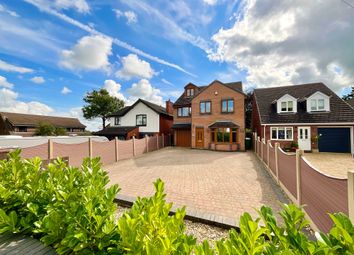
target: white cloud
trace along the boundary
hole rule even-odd
[[[162,78],[161,81],[166,84],[172,86],[174,86],[172,83],[164,78]]]
[[[7,88],[4,88],[0,90],[0,111],[13,112],[23,113],[34,114],[46,115],[54,111],[52,108],[42,103],[36,101],[28,102],[19,101],[17,100],[18,96],[18,93],[11,90]]]
[[[215,5],[217,2],[217,0],[203,0],[204,3],[208,5]]]
[[[101,69],[107,71],[110,65],[109,61],[109,57],[112,53],[112,40],[111,38],[99,35],[83,36],[71,50],[62,50],[62,58],[60,62],[60,65],[66,68],[74,70],[79,70],[83,69],[86,70],[97,70]]]
[[[23,0],[26,2],[36,7],[40,10],[46,13],[56,17],[67,23],[68,23],[82,30],[92,34],[99,35],[106,37],[108,36],[96,30],[92,27],[70,17],[53,9],[46,6],[41,5],[40,0]],[[114,44],[120,47],[139,55],[156,62],[170,67],[180,71],[191,76],[196,77],[195,75],[189,72],[180,66],[176,64],[167,61],[156,56],[154,56],[139,49],[117,38],[111,38]]]
[[[66,94],[68,94],[72,92],[68,87],[64,86],[62,90],[61,89],[61,93],[65,95]]]
[[[11,83],[7,81],[7,78],[0,75],[0,87],[2,87],[9,88],[9,89],[13,88],[14,84]]]
[[[3,12],[8,14],[14,17],[21,17],[14,11],[12,11],[6,8],[4,5],[0,4],[0,12]]]
[[[122,58],[121,63],[122,61],[122,68],[116,72],[116,76],[120,78],[125,80],[129,80],[133,78],[144,78],[149,79],[153,77],[156,74],[154,70],[151,68],[150,63],[147,62],[138,58],[138,56],[134,54],[130,54],[127,56]]]
[[[61,114],[61,116],[65,115],[69,115],[67,116],[78,118],[82,124],[86,125],[86,130],[93,131],[97,131],[102,129],[102,120],[99,118],[88,120],[83,117],[82,107],[74,107],[69,110],[69,113],[67,113]]]
[[[41,76],[35,76],[29,80],[32,81],[32,82],[37,84],[41,84],[45,82],[45,79]]]
[[[33,69],[28,68],[24,67],[16,66],[8,63],[4,61],[0,60],[0,70],[11,72],[28,73],[33,72]]]
[[[135,102],[137,99],[141,98],[156,104],[160,105],[164,105],[162,94],[160,90],[152,86],[148,80],[144,79],[143,79],[138,82],[133,84],[130,88],[126,89],[129,96],[127,100],[127,104],[131,104]]]
[[[103,88],[107,90],[111,96],[113,96],[125,101],[126,100],[124,96],[120,91],[121,89],[121,85],[113,80],[106,80],[105,79]]]
[[[114,11],[118,20],[119,18],[124,17],[125,17],[127,21],[128,26],[129,25],[137,23],[138,20],[137,15],[135,12],[131,11],[127,11],[123,12],[117,9],[114,9]]]
[[[304,0],[287,2],[256,0],[244,1],[243,15],[238,17],[233,27],[226,29],[220,29],[213,37],[217,47],[214,53],[208,55],[211,60],[228,62],[247,72],[247,83],[261,87],[285,85],[320,81],[324,82],[337,92],[348,86],[352,86],[354,82],[354,64],[352,56],[354,55],[352,25],[354,21],[353,9],[340,2],[314,0],[310,1]]]
[[[90,9],[90,7],[86,1],[87,0],[29,0],[28,2],[37,6],[44,9],[45,8],[54,8],[58,10],[67,9],[72,9],[77,11],[81,13],[89,13]]]

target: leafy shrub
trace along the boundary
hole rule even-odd
[[[106,188],[109,181],[107,173],[102,170],[98,159],[90,160],[86,159],[80,169],[66,166],[64,162],[59,159],[44,170],[41,166],[41,161],[38,157],[31,160],[20,160],[20,150],[10,153],[9,160],[0,161],[0,234],[6,232],[30,234],[38,238],[47,245],[52,245],[59,254],[194,254],[199,255],[230,254],[264,255],[277,254],[313,254],[317,255],[354,254],[354,227],[348,217],[341,213],[331,215],[334,225],[328,234],[319,233],[316,240],[309,239],[303,230],[308,224],[301,209],[293,205],[284,205],[280,214],[283,223],[279,224],[270,207],[263,206],[259,211],[259,217],[254,219],[246,212],[240,217],[239,231],[234,229],[229,232],[229,237],[215,242],[212,246],[207,240],[197,245],[194,237],[186,234],[183,220],[186,208],[178,209],[175,215],[169,215],[172,204],[165,202],[164,183],[159,179],[154,183],[156,192],[151,198],[138,198],[130,210],[125,213],[117,222],[114,215],[117,208],[113,200],[119,190],[117,185]]]
[[[45,169],[41,169],[41,161],[38,157],[31,160],[20,160],[20,151],[15,151],[10,154],[9,160],[0,161],[0,233],[8,232],[19,233],[32,233],[47,245],[54,246],[59,254],[69,254],[73,252],[103,254],[107,253],[108,247],[112,252],[120,239],[115,222],[114,214],[116,210],[116,206],[113,201],[119,189],[116,184],[106,189],[109,179],[106,172],[102,171],[99,159],[85,160],[81,169],[66,166],[64,162],[59,159]]]
[[[156,192],[151,198],[138,198],[130,210],[119,219],[118,226],[121,239],[120,246],[121,250],[128,254],[190,254],[192,249],[196,242],[196,239],[185,234],[185,226],[183,221],[185,214],[185,207],[176,211],[175,215],[171,216],[169,214],[172,204],[165,203],[164,184],[159,178],[154,184]]]

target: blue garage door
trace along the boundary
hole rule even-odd
[[[342,152],[344,153],[351,152],[350,139],[350,128],[318,128],[318,133],[319,137],[318,144],[320,153],[321,152]]]

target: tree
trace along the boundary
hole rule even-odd
[[[94,90],[91,92],[87,93],[83,100],[86,104],[82,109],[84,117],[89,120],[97,117],[102,119],[103,129],[106,125],[106,121],[107,117],[120,109],[124,107],[124,101],[115,97],[109,95],[108,91],[105,89],[98,90]]]
[[[251,129],[252,121],[252,117],[253,95],[253,90],[251,90],[247,92],[247,95],[245,101],[245,126],[247,129]]]
[[[66,131],[65,128],[60,127],[56,127],[51,124],[47,123],[40,123],[36,130],[36,133],[34,133],[38,136],[51,136],[66,135]]]
[[[354,87],[352,87],[352,91],[346,95],[345,95],[341,98],[346,101],[350,100],[350,99],[354,98]]]

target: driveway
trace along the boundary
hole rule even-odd
[[[318,153],[305,153],[305,158],[316,168],[320,171],[331,176],[344,178],[347,177],[347,172],[350,170],[354,170],[354,160],[350,153],[331,153],[322,152]]]
[[[111,184],[117,183],[121,188],[120,194],[133,197],[142,196],[150,196],[154,193],[153,182],[160,177],[165,183],[165,190],[167,194],[167,200],[178,206],[187,206],[187,211],[191,210],[239,220],[242,213],[247,212],[254,216],[259,215],[254,211],[264,205],[271,206],[275,211],[279,211],[280,207],[279,201],[287,203],[288,201],[252,152],[237,153],[229,152],[219,152],[203,150],[197,150],[169,147],[161,150],[145,154],[135,159],[124,160],[112,165],[103,167],[109,172]]]

